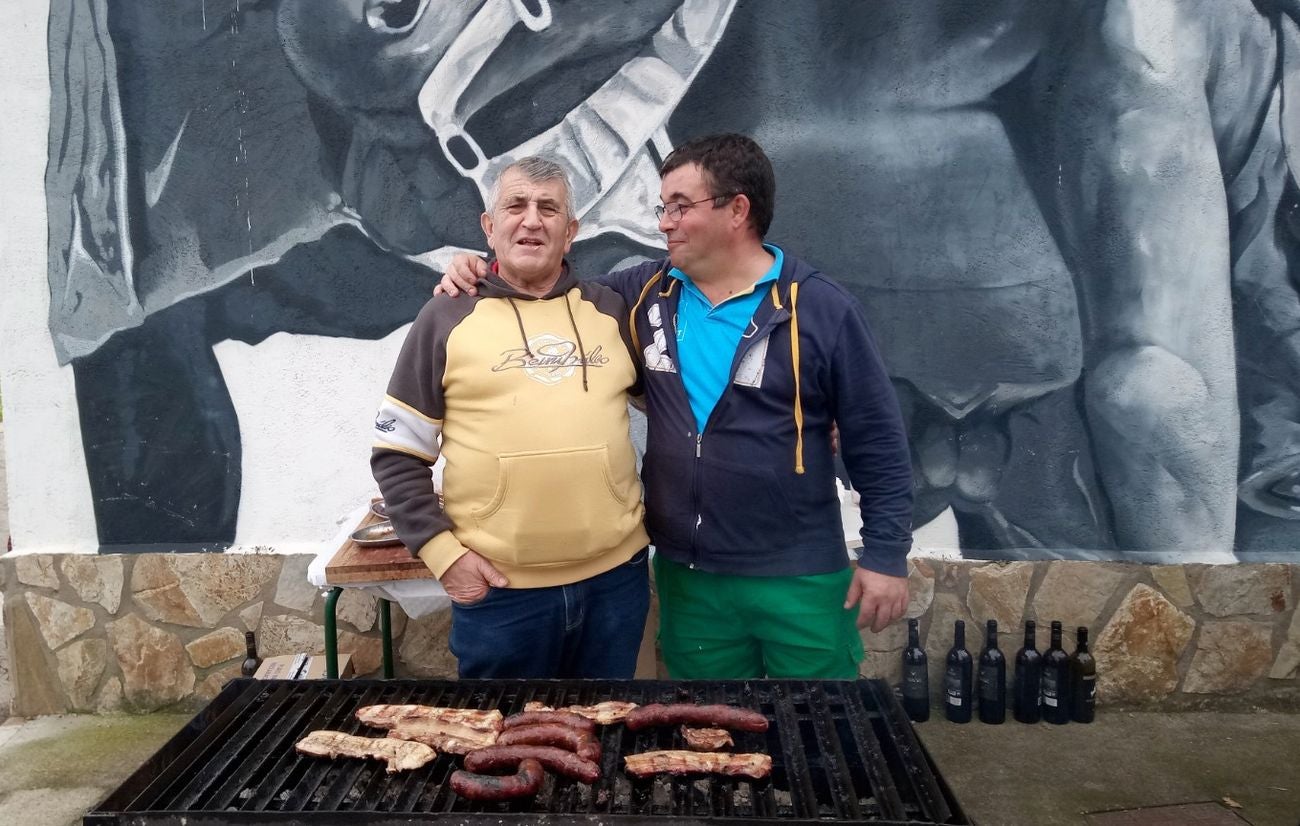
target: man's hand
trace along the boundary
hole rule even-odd
[[[488,271],[487,263],[481,258],[465,253],[458,253],[453,257],[449,266],[434,290],[434,295],[445,294],[451,297],[457,297],[462,291],[469,295],[477,295],[476,283],[487,275]]]
[[[858,605],[857,627],[862,628],[869,626],[873,632],[878,633],[904,614],[908,600],[908,578],[885,575],[855,565],[854,576],[849,588],[844,608],[848,609]]]
[[[490,587],[507,587],[508,579],[502,574],[483,557],[470,549],[452,564],[443,574],[439,581],[453,602],[462,605],[469,605],[480,601],[486,597]]]

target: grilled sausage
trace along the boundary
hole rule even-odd
[[[600,773],[598,765],[562,748],[550,746],[524,745],[496,745],[470,752],[464,757],[464,766],[470,772],[482,772],[514,766],[523,759],[534,759],[553,772],[590,784],[599,778]]]
[[[517,745],[521,744],[555,746],[567,749],[592,762],[599,762],[601,755],[601,747],[599,742],[593,735],[562,724],[540,724],[542,725],[519,726],[506,730],[498,736],[495,745]]]
[[[513,715],[504,719],[503,726],[506,730],[522,726],[545,724],[561,724],[589,733],[594,733],[596,724],[591,720],[571,712],[550,710],[552,711],[539,711],[525,712]]]
[[[512,775],[501,776],[478,774],[463,770],[457,770],[451,775],[450,786],[457,795],[470,800],[500,800],[535,795],[539,790],[544,778],[544,771],[540,762],[535,759],[527,758],[519,761],[516,773]]]
[[[692,726],[705,726],[753,732],[765,732],[769,724],[765,716],[756,711],[724,705],[699,705],[683,703],[679,704],[653,704],[641,706],[630,711],[624,721],[627,729],[634,731],[654,726],[684,724]]]

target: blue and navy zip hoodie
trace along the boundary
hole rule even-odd
[[[779,279],[767,290],[733,359],[727,387],[700,432],[680,376],[675,327],[681,282],[668,276],[670,261],[650,262],[600,278],[628,301],[633,342],[642,359],[648,430],[643,469],[647,527],[658,554],[700,570],[737,575],[781,576],[829,573],[848,566],[831,443],[832,423],[838,423],[840,451],[853,487],[861,496],[863,550],[858,565],[880,573],[904,577],[911,542],[912,480],[909,450],[897,399],[860,305],[844,289],[806,263],[786,253]]]

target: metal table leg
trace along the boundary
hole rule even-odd
[[[338,661],[336,615],[336,608],[337,602],[342,592],[342,587],[332,587],[326,597],[324,605],[324,625],[326,668],[326,679],[338,679]]]
[[[382,642],[382,652],[383,674],[384,678],[389,679],[394,678],[393,644],[392,644],[390,603],[387,599],[379,598],[379,605],[380,623]]]

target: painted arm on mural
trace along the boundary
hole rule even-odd
[[[1084,14],[1094,15],[1064,66],[1055,121],[1061,209],[1074,217],[1071,229],[1085,329],[1084,401],[1094,440],[1097,462],[1114,514],[1118,547],[1136,551],[1222,550],[1232,548],[1238,440],[1227,215],[1215,144],[1196,49],[1186,49],[1185,26],[1178,4],[1141,1],[1089,5]]]
[[[490,587],[505,587],[508,579],[476,552],[463,546],[455,536],[430,472],[439,457],[444,410],[442,378],[446,362],[446,339],[457,311],[450,300],[430,301],[418,315],[399,354],[389,385],[375,420],[371,462],[372,472],[387,505],[396,533],[411,552],[425,562],[455,603],[468,604],[484,599]],[[458,303],[464,308],[473,303],[467,300]]]

